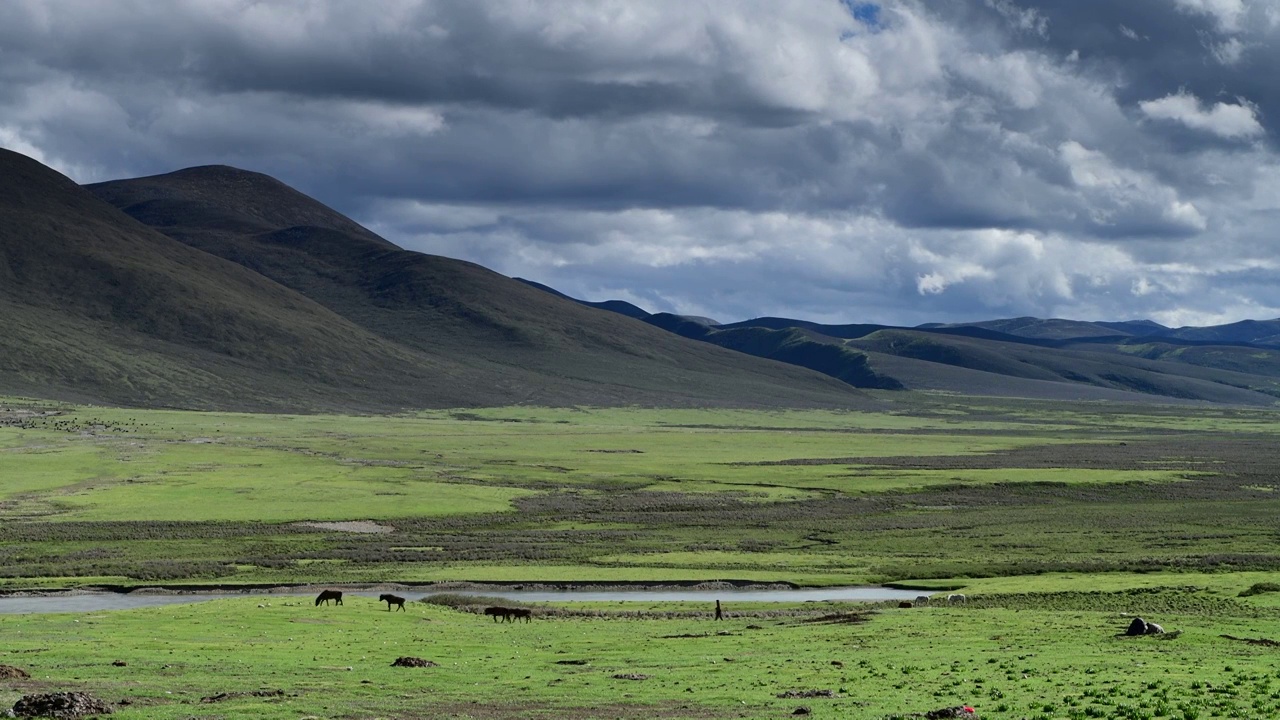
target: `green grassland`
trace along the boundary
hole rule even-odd
[[[814,585],[891,582],[933,593],[964,589],[967,606],[729,605],[730,620],[713,624],[704,607],[615,603],[540,609],[533,624],[496,624],[478,614],[422,603],[393,614],[369,598],[351,597],[343,607],[314,607],[304,599],[259,597],[128,611],[0,617],[0,663],[27,669],[33,678],[0,680],[0,709],[30,691],[85,690],[116,704],[117,717],[779,718],[804,705],[818,718],[881,718],[966,703],[988,718],[1260,718],[1280,715],[1276,640],[1280,634],[1280,553],[1276,549],[1280,470],[1274,447],[1280,412],[1206,407],[1131,407],[879,393],[879,410],[862,412],[532,408],[424,412],[397,416],[262,415],[128,410],[0,401],[0,588],[440,581],[672,583],[722,579]],[[1174,631],[1162,637],[1117,637],[1135,613]],[[433,660],[438,668],[393,668],[402,654]],[[790,690],[832,690],[835,697],[779,698]]]
[[[1264,410],[1059,404],[881,392],[875,412],[526,408],[426,412],[397,416],[256,415],[75,407],[7,401],[0,416],[0,587],[370,581],[638,581],[722,579],[827,584],[1037,575],[1043,573],[1261,571],[1280,569],[1274,538],[1280,465],[1271,448],[1280,413]],[[313,523],[368,522],[383,533],[361,533]]]
[[[805,705],[816,718],[880,718],[968,703],[984,718],[1261,718],[1280,714],[1280,680],[1273,647],[1244,641],[1280,637],[1280,611],[1196,588],[1158,588],[1145,591],[977,595],[967,607],[868,608],[825,604],[791,607],[728,604],[729,619],[712,622],[706,608],[680,604],[543,608],[530,624],[504,624],[464,611],[412,602],[406,613],[389,613],[372,598],[349,598],[343,607],[314,607],[305,599],[260,597],[110,613],[0,616],[6,652],[0,661],[26,669],[30,680],[0,680],[0,706],[31,692],[79,689],[117,704],[117,718],[249,717],[676,718],[780,718]],[[1135,611],[1164,625],[1167,635],[1133,638],[1119,636]],[[398,656],[419,657],[439,664],[425,669],[390,666]],[[785,698],[779,694],[831,690],[835,697]]]

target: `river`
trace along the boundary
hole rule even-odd
[[[375,598],[383,592],[391,592],[417,599],[434,592],[503,598],[514,602],[537,603],[580,602],[701,602],[711,604],[717,599],[727,602],[777,602],[864,601],[909,600],[921,595],[920,591],[871,586],[788,589],[756,589],[752,588],[717,590],[693,589],[659,589],[557,590],[517,591],[501,589],[442,590],[428,587],[387,590],[342,589],[346,595]],[[88,592],[57,593],[38,596],[0,596],[0,614],[59,613],[76,613],[131,609],[176,604],[185,604],[235,598],[253,598],[264,602],[279,598],[313,597],[318,589],[277,592],[258,591],[230,593],[226,592],[171,594]]]

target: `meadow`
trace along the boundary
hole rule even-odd
[[[506,625],[452,608],[413,602],[409,613],[383,613],[372,599],[351,598],[343,608],[316,608],[297,600],[244,599],[112,613],[0,617],[0,662],[30,670],[30,680],[0,680],[0,707],[26,691],[85,688],[115,702],[121,717],[782,717],[804,704],[818,717],[880,718],[967,703],[994,718],[1195,718],[1280,716],[1274,640],[1280,633],[1280,556],[1275,547],[1280,466],[1273,449],[1280,413],[1269,410],[974,399],[943,395],[877,393],[874,411],[758,411],[518,407],[381,416],[269,415],[128,410],[7,400],[0,407],[0,589],[484,581],[526,584],[736,581],[820,585],[890,583],[936,593],[960,588],[971,597],[966,607],[732,606],[729,621],[711,625],[706,608],[626,605],[539,609],[534,624]],[[1117,638],[1135,612],[1176,632],[1159,638]],[[439,667],[392,668],[399,655],[426,657]],[[791,690],[831,690],[833,697],[777,697]]]
[[[1280,715],[1280,680],[1272,638],[1280,636],[1280,617],[1273,606],[1219,595],[1209,586],[1139,591],[997,594],[977,596],[965,607],[896,608],[819,603],[817,607],[727,606],[729,618],[717,624],[707,608],[681,604],[539,608],[532,623],[501,624],[469,611],[415,602],[404,612],[388,612],[371,598],[348,598],[344,607],[315,607],[306,599],[258,597],[112,613],[0,616],[6,646],[0,662],[23,668],[32,678],[0,681],[0,706],[15,701],[21,694],[75,688],[112,702],[121,718],[253,717],[258,718],[782,718],[805,706],[815,718],[887,718],[967,704],[990,719],[1038,718],[1259,718]],[[1135,611],[1159,620],[1168,632],[1161,636],[1119,636]],[[392,661],[405,656],[431,661],[435,667],[392,667]]]

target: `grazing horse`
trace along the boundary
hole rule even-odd
[[[398,606],[400,611],[405,611],[405,598],[400,597],[390,594],[381,594],[379,597],[379,601],[388,603],[388,611],[391,611],[391,607],[394,605]]]
[[[928,605],[930,598],[928,595],[920,595],[915,598],[914,604],[918,606],[924,606]]]
[[[966,604],[967,600],[966,595],[958,593],[954,593],[947,596],[947,604]]]
[[[523,618],[527,624],[531,622],[532,610],[525,608],[514,608],[509,610],[514,619],[513,621]]]
[[[316,597],[315,605],[319,606],[322,602],[327,605],[330,600],[334,600],[336,605],[343,605],[342,592],[333,590],[324,590]]]
[[[499,615],[502,617],[504,622],[509,621],[513,611],[508,608],[498,606],[486,607],[483,614],[492,616],[497,623]]]

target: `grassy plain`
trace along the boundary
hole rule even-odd
[[[1280,464],[1271,449],[1280,413],[1262,410],[1058,404],[883,393],[877,412],[510,408],[373,417],[263,415],[124,410],[6,403],[0,432],[0,588],[109,584],[476,580],[537,581],[635,581],[723,579],[827,584],[1016,576],[1053,572],[1280,570],[1273,523],[1280,508]],[[389,534],[365,534],[314,525],[334,521],[373,522]]]
[[[1280,715],[1280,679],[1273,647],[1245,641],[1280,637],[1280,614],[1274,608],[1216,594],[1209,587],[1143,591],[988,595],[973,598],[967,607],[876,608],[822,604],[815,607],[727,606],[731,616],[723,623],[711,622],[705,607],[596,605],[541,614],[530,624],[495,624],[485,616],[413,602],[406,613],[388,613],[371,598],[349,598],[343,607],[313,607],[307,599],[251,598],[111,613],[0,616],[6,653],[0,660],[31,672],[31,680],[0,680],[0,706],[28,692],[80,689],[117,704],[119,718],[253,717],[396,718],[781,718],[806,705],[816,718],[876,718],[966,704],[989,720],[1067,718],[1259,718]],[[1136,638],[1118,637],[1134,611],[1162,622],[1168,635]],[[416,656],[439,664],[429,668],[390,667],[399,656]],[[830,690],[835,697],[785,698],[779,694]]]
[[[874,718],[968,703],[986,718],[1208,718],[1280,716],[1280,677],[1275,663],[1280,613],[1280,555],[1275,548],[1280,462],[1272,451],[1280,413],[1264,410],[1057,404],[885,393],[878,412],[779,412],[512,408],[373,417],[248,415],[104,409],[9,401],[0,410],[0,588],[475,580],[506,582],[691,582],[720,579],[817,585],[891,581],[932,591],[964,587],[967,607],[733,606],[727,622],[711,624],[702,607],[613,605],[545,611],[530,625],[505,625],[452,609],[412,602],[408,613],[387,613],[371,599],[350,598],[342,608],[316,608],[304,601],[261,597],[122,612],[0,617],[0,662],[30,670],[30,680],[0,680],[0,708],[28,691],[83,689],[117,704],[119,717],[778,718],[807,705],[815,717]],[[1177,632],[1157,639],[1116,637],[1135,613]],[[438,668],[391,668],[399,655],[423,656]],[[837,698],[779,698],[788,690],[832,690]]]

